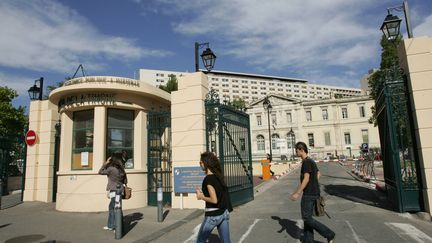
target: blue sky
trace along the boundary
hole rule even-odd
[[[217,56],[215,70],[263,74],[305,79],[313,83],[351,87],[359,87],[359,80],[369,69],[378,67],[380,60],[380,26],[387,13],[386,8],[402,5],[402,0],[233,0],[4,0],[0,0],[0,86],[7,86],[18,91],[20,96],[14,100],[14,105],[29,106],[27,90],[37,78],[45,77],[44,86],[52,85],[74,74],[79,64],[83,64],[86,75],[107,75],[134,78],[136,71],[140,68],[182,71],[194,71],[194,42],[208,42]],[[432,0],[408,0],[414,36],[432,36]],[[403,12],[392,12],[403,19]],[[402,30],[406,39],[404,20]]]

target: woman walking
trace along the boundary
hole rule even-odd
[[[196,191],[197,199],[205,201],[206,206],[205,209],[205,216],[200,228],[197,239],[197,243],[204,243],[207,239],[214,228],[217,227],[221,243],[230,243],[229,222],[229,214],[232,210],[232,207],[228,191],[218,158],[212,152],[203,152],[200,157],[200,167],[202,168],[206,175],[203,181],[201,190],[197,189]]]
[[[115,204],[115,200],[117,185],[120,185],[121,191],[123,191],[124,184],[127,184],[127,178],[126,173],[123,167],[122,161],[121,154],[115,154],[110,157],[107,160],[102,166],[99,171],[99,174],[103,175],[107,175],[108,181],[106,189],[108,198],[110,199],[109,208],[108,220],[107,225],[103,227],[106,230],[115,230],[115,215],[114,210]],[[121,203],[121,196],[120,198],[120,205]]]

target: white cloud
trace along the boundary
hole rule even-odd
[[[35,77],[28,77],[17,75],[12,75],[5,73],[0,72],[0,86],[3,87],[7,86],[8,87],[16,91],[17,91],[18,95],[20,96],[24,96],[28,97],[28,93],[27,91],[33,83],[30,81],[35,79],[33,78]]]
[[[423,36],[427,36],[432,37],[432,15],[430,15],[425,18],[424,19],[422,23],[414,28],[413,33],[414,36],[416,37]]]
[[[355,0],[292,0],[288,1],[274,0],[223,0],[202,4],[207,1],[178,0],[169,2],[171,5],[170,12],[180,11],[189,16],[173,24],[174,30],[183,34],[197,36],[204,36],[208,35],[217,36],[224,44],[222,52],[236,57],[243,61],[247,60],[253,65],[270,71],[288,69],[297,74],[304,74],[308,69],[321,70],[324,75],[331,66],[337,66],[343,69],[352,70],[362,64],[367,65],[380,56],[378,45],[381,33],[378,29],[384,14],[377,15],[376,20],[365,19],[365,15],[370,16],[371,11],[385,12],[385,8],[381,11],[377,10],[376,1],[368,0],[361,1]],[[366,73],[368,69],[360,71],[356,73]],[[161,0],[159,2],[168,2],[165,0]]]
[[[41,70],[59,72],[70,71],[71,67],[85,62],[87,67],[91,67],[95,70],[104,68],[103,59],[114,59],[124,61],[138,60],[144,57],[161,57],[173,54],[167,51],[146,49],[136,45],[134,40],[117,36],[111,36],[101,33],[84,18],[75,11],[51,0],[38,0],[32,1],[20,0],[0,1],[0,28],[2,32],[2,38],[0,38],[0,66],[22,68],[33,70]]]

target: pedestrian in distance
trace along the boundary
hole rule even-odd
[[[219,160],[212,152],[203,152],[200,157],[200,166],[206,175],[202,183],[202,189],[196,189],[196,199],[205,201],[205,215],[198,234],[197,243],[205,243],[214,228],[217,227],[220,240],[223,243],[230,243],[229,218],[229,214],[232,210],[232,207],[227,186],[221,168]]]
[[[103,227],[106,230],[110,230],[110,231],[115,229],[115,215],[114,211],[115,207],[115,200],[117,185],[121,185],[120,186],[122,193],[124,189],[124,184],[127,184],[127,178],[126,173],[123,166],[121,155],[121,153],[115,153],[105,161],[98,173],[102,175],[107,175],[108,181],[106,188],[107,192],[107,196],[110,200],[108,209],[109,209],[107,225]],[[121,204],[121,196],[120,198],[120,206]]]
[[[267,156],[267,160],[269,160],[270,164],[269,166],[271,175],[274,176],[274,171],[271,170],[271,167],[272,157],[268,152],[266,158]]]
[[[329,228],[312,217],[316,199],[318,199],[320,195],[319,181],[320,173],[314,160],[308,157],[308,150],[307,145],[303,142],[299,142],[295,144],[296,155],[302,158],[302,162],[300,179],[300,183],[295,192],[291,194],[291,200],[295,201],[299,199],[301,193],[303,193],[301,200],[301,215],[304,222],[304,226],[303,243],[314,243],[314,230],[327,239],[329,243],[332,243],[335,237],[335,233]]]

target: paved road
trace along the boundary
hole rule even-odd
[[[318,219],[336,232],[335,242],[377,243],[392,242],[432,242],[432,223],[421,220],[409,214],[400,214],[389,210],[385,195],[373,189],[369,184],[355,180],[339,163],[318,163],[323,176],[321,180],[323,193],[327,198],[327,210],[332,218],[322,217]],[[289,195],[297,186],[299,179],[299,169],[277,181],[264,184],[255,195],[255,200],[242,206],[235,208],[231,215],[230,226],[232,242],[269,242],[298,242],[302,231],[302,224],[299,201],[293,202],[289,199]],[[195,242],[196,234],[203,217],[198,217],[159,238],[155,242]],[[216,230],[211,237],[210,242],[219,242]],[[327,241],[316,233],[314,238],[318,243]]]

